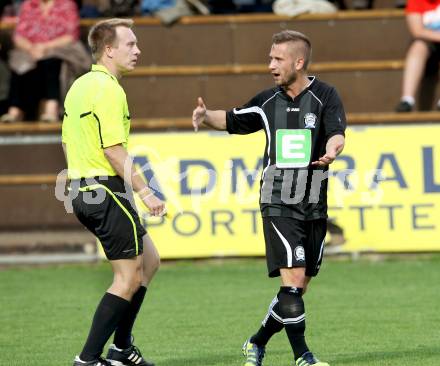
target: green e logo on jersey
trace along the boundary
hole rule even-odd
[[[295,168],[306,167],[309,165],[311,154],[311,133],[310,129],[278,129],[276,132],[276,166],[280,168]]]

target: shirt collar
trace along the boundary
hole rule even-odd
[[[307,76],[309,80],[309,84],[305,87],[303,91],[294,98],[292,98],[288,95],[283,87],[279,86],[277,87],[277,91],[281,91],[281,95],[283,95],[283,97],[289,100],[297,100],[299,97],[308,92],[312,85],[315,81],[316,77],[314,76]]]
[[[103,72],[108,75],[114,80],[117,82],[117,78],[112,74],[111,74],[105,66],[98,64],[92,64],[92,66],[91,71],[96,72]]]

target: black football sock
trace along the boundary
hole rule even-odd
[[[133,296],[129,306],[127,310],[123,316],[120,320],[115,332],[114,343],[116,347],[121,349],[125,349],[131,346],[131,335],[133,326],[138,313],[142,305],[147,289],[147,287],[141,286],[138,290]]]
[[[281,287],[278,295],[280,310],[280,314],[283,319],[283,323],[296,360],[304,354],[304,353],[309,351],[306,343],[304,334],[305,332],[305,309],[302,297],[303,288],[289,287]]]
[[[124,314],[129,306],[130,302],[118,296],[106,292],[96,310],[88,337],[83,350],[80,355],[80,359],[83,361],[91,361],[97,359],[101,354],[104,346],[111,335],[115,330],[120,319]]]
[[[255,334],[250,338],[250,342],[255,344],[259,346],[265,346],[273,335],[281,331],[283,328],[282,318],[279,311],[279,303],[278,298],[279,297],[275,296],[270,305],[266,316],[262,323],[262,325],[256,334]]]

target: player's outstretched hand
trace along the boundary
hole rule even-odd
[[[311,165],[324,167],[330,164],[335,160],[336,156],[337,155],[333,155],[326,153],[326,154],[319,158],[319,160],[312,162]]]
[[[142,200],[149,210],[151,215],[154,216],[162,216],[166,214],[165,203],[154,195],[155,194],[151,193],[142,198]]]
[[[342,151],[343,145],[343,141],[337,141],[328,146],[327,145],[327,150],[325,154],[316,161],[312,161],[311,165],[324,167],[325,166],[330,165],[336,158],[339,152]]]
[[[195,131],[197,132],[199,127],[203,122],[205,118],[206,114],[206,107],[202,98],[198,96],[197,105],[193,112],[192,119],[192,123]]]

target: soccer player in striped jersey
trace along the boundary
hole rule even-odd
[[[324,362],[320,362],[309,349],[305,339],[305,309],[303,296],[312,277],[317,275],[322,262],[327,221],[327,189],[328,167],[344,147],[346,120],[343,105],[335,89],[307,73],[312,51],[309,39],[299,32],[285,30],[274,35],[270,55],[269,69],[277,86],[258,94],[242,107],[228,111],[220,110],[208,110],[200,96],[193,112],[193,125],[196,131],[202,123],[217,130],[225,130],[232,134],[249,134],[263,129],[266,136],[266,145],[264,149],[264,167],[261,179],[260,202],[265,240],[268,271],[270,277],[281,277],[281,287],[272,302],[259,330],[244,343],[243,352],[246,358],[245,366],[262,366],[266,344],[275,333],[285,329],[294,354],[295,364],[299,366],[329,366]]]

